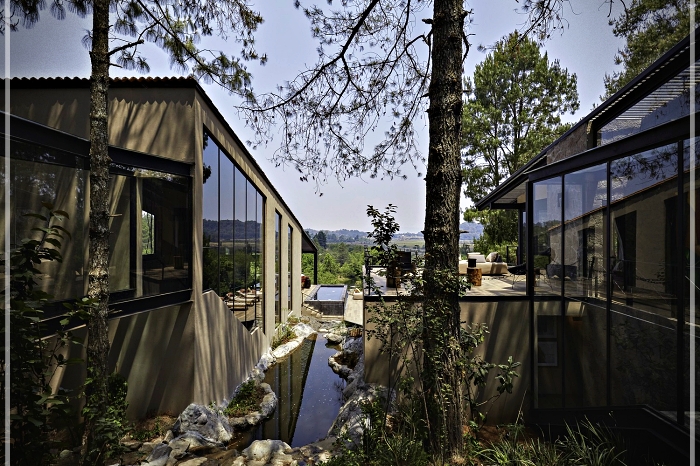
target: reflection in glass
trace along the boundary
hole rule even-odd
[[[605,362],[607,344],[605,266],[605,208],[607,204],[607,165],[603,164],[565,175],[564,212],[565,228],[563,261],[569,273],[564,275],[565,306],[564,334],[566,407],[601,406],[606,405],[607,371]]]
[[[616,160],[611,163],[611,212],[610,225],[612,238],[609,248],[611,267],[611,388],[613,404],[648,404],[661,411],[674,411],[676,406],[676,315],[675,284],[680,276],[675,266],[678,252],[675,237],[679,225],[676,217],[677,205],[677,143]]]
[[[153,254],[155,251],[154,245],[155,233],[154,229],[155,219],[153,214],[142,210],[141,215],[141,239],[142,247],[141,254],[144,255]]]
[[[142,262],[132,256],[130,234],[132,226],[131,219],[132,193],[132,178],[127,176],[113,175],[110,178],[110,211],[109,228],[110,232],[109,241],[109,285],[110,293],[123,290],[134,289],[135,283],[131,275],[132,259],[138,263]],[[138,249],[142,251],[144,247]]]
[[[27,238],[38,239],[38,233],[30,229],[46,225],[38,219],[24,216],[29,213],[45,213],[42,202],[52,203],[54,208],[65,211],[70,217],[57,224],[70,231],[71,237],[61,240],[61,251],[63,262],[54,261],[42,264],[37,267],[43,274],[37,285],[38,289],[51,294],[55,300],[72,299],[84,295],[87,291],[87,258],[88,224],[87,211],[90,199],[86,197],[88,185],[88,171],[81,168],[81,160],[74,156],[33,144],[11,141],[10,180],[3,176],[3,182],[9,181],[10,202],[9,221],[9,248],[15,248],[21,245],[21,240]],[[3,228],[0,232],[1,242],[6,242],[3,218]],[[0,202],[4,205],[5,188],[0,193]],[[4,169],[4,157],[0,157]]]
[[[216,144],[214,140],[205,134],[204,162],[205,168],[205,178],[203,206],[204,215],[204,264],[203,279],[205,286],[217,292],[218,296],[225,297],[227,304],[233,311],[235,316],[249,329],[262,325],[263,319],[262,280],[262,197],[254,185]]]
[[[690,66],[676,76],[662,85],[643,99],[602,127],[597,134],[598,146],[622,139],[645,130],[689,115],[691,99],[694,99],[696,107],[700,106],[700,90],[697,77],[700,76],[700,64],[696,62],[692,65],[695,69],[695,82],[691,81],[691,71]]]
[[[263,279],[264,275],[263,269],[264,265],[263,257],[264,245],[264,231],[262,227],[263,223],[264,213],[263,197],[258,191],[256,194],[256,205],[257,209],[256,220],[257,235],[256,242],[256,251],[258,252],[256,256],[256,264],[255,268],[256,272],[256,278],[257,288],[259,292],[259,314],[256,318],[261,328],[265,328],[265,308],[264,295],[263,291],[264,287]]]
[[[219,165],[218,148],[213,140],[205,132],[204,137],[203,162],[203,197],[202,201],[203,221],[203,269],[202,273],[203,281],[203,290],[214,289],[218,288],[219,267],[218,258],[219,232],[218,228],[219,184]]]
[[[281,215],[276,211],[275,220],[275,325],[277,326],[281,321],[281,285],[280,281],[281,263]]]
[[[578,300],[584,300],[589,297],[605,299],[605,271],[604,236],[604,209],[607,204],[607,169],[605,164],[565,175],[565,235],[563,261],[570,273],[565,274],[565,296]]]
[[[287,310],[289,313],[292,309],[292,248],[292,244],[293,228],[288,224],[288,239],[287,237],[288,245],[288,266],[287,270],[288,288],[288,306]]]
[[[690,173],[691,159],[691,140],[684,141],[683,150],[684,181],[683,185],[684,209],[684,222],[682,246],[684,269],[683,276],[677,284],[682,282],[683,286],[684,344],[684,355],[690,355],[690,314],[691,310],[690,305],[691,292],[695,294],[695,319],[697,323],[697,305],[700,301],[700,288],[696,285],[700,280],[700,239],[698,235],[700,228],[700,187],[698,181],[700,177],[700,161],[700,138],[695,138],[692,143],[694,145],[693,164],[695,179],[692,190]],[[691,418],[698,419],[697,409],[700,405],[700,390],[694,389],[696,412],[690,414],[690,396],[686,397],[683,409],[686,414],[683,420],[684,424],[688,425]],[[695,329],[695,365],[692,369],[695,373],[695,382],[700,381],[700,343],[698,339],[700,333]],[[684,363],[683,374],[684,386],[691,389],[696,388],[690,384],[690,376],[691,370],[689,357],[684,357]],[[691,192],[694,197],[695,211],[691,217]],[[691,221],[695,226],[695,237],[691,238],[690,229]],[[694,258],[694,268],[691,263]]]
[[[535,301],[534,305],[535,315],[536,343],[536,360],[535,371],[537,394],[536,402],[538,408],[549,408],[562,407],[562,369],[563,365],[562,354],[563,340],[561,334],[561,300],[549,300],[547,301]]]
[[[532,243],[536,283],[535,294],[540,295],[556,295],[561,294],[561,286],[560,282],[562,274],[561,241],[561,206],[562,198],[561,177],[558,177],[538,182],[533,184],[533,214]]]

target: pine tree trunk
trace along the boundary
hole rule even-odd
[[[464,13],[462,0],[435,0],[433,22],[432,73],[429,91],[429,147],[426,183],[426,212],[424,233],[426,246],[424,313],[424,366],[428,403],[428,412],[433,452],[445,454],[448,459],[461,453],[463,448],[462,431],[462,393],[460,372],[458,366],[460,313],[456,283],[458,275],[459,204],[461,184],[460,145],[462,102],[462,40]]]
[[[92,68],[91,73],[90,144],[90,190],[88,296],[96,302],[91,311],[88,323],[87,364],[86,405],[85,427],[82,449],[82,465],[97,464],[97,452],[101,447],[96,428],[96,422],[105,416],[107,393],[107,366],[109,347],[107,324],[109,289],[108,261],[109,257],[109,175],[108,134],[108,107],[107,98],[109,79],[108,33],[109,25],[109,0],[94,0],[93,5],[93,31],[91,57]]]

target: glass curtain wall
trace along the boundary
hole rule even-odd
[[[206,134],[203,153],[204,175],[203,198],[203,290],[213,290],[222,297],[235,316],[250,329],[264,325],[264,306],[262,289],[263,247],[263,231],[264,199],[253,183],[247,178],[210,136]]]
[[[88,219],[89,199],[87,195],[89,171],[86,158],[26,142],[11,141],[10,178],[3,173],[1,183],[9,182],[10,204],[9,226],[10,238],[5,238],[5,214],[0,219],[3,228],[0,232],[3,244],[8,240],[10,249],[19,248],[24,238],[39,239],[39,234],[31,228],[45,227],[47,223],[26,214],[45,214],[46,210],[41,203],[48,203],[68,214],[67,218],[57,224],[70,232],[71,238],[62,239],[60,251],[63,256],[63,262],[52,261],[38,266],[43,275],[36,285],[39,289],[52,295],[55,300],[74,299],[87,293],[87,269]],[[0,201],[4,206],[6,189],[0,191]],[[5,161],[4,150],[0,162],[4,171]]]
[[[191,289],[190,265],[191,243],[190,181],[188,177],[112,163],[110,167],[110,196],[109,245],[110,301],[114,302]],[[33,228],[46,226],[37,218],[23,216],[27,213],[42,213],[42,202],[68,213],[68,218],[58,224],[70,232],[71,237],[62,239],[61,253],[64,257],[63,262],[46,263],[39,266],[44,275],[38,286],[58,300],[74,299],[87,293],[88,212],[89,206],[87,159],[32,143],[12,141],[10,192],[10,247],[17,247],[22,239],[37,235]]]
[[[679,227],[676,216],[678,184],[677,180],[678,144],[672,144],[613,161],[610,166],[611,217],[610,272],[611,307],[611,382],[612,405],[648,404],[660,411],[676,411],[676,368],[677,345],[675,285],[679,275],[674,266],[678,251],[675,245],[675,232]]]
[[[688,206],[691,195],[700,201],[700,189],[690,186],[688,156],[690,143],[686,141],[651,149],[564,175],[533,183],[533,220],[531,246],[535,252],[535,267],[547,270],[536,285],[534,299],[536,326],[536,386],[538,407],[571,407],[648,405],[676,420],[679,410],[688,409],[688,396],[679,408],[678,378],[689,380],[690,367],[677,368],[679,347],[689,352],[689,274],[690,254],[698,255],[698,240],[688,236],[690,213]],[[684,178],[678,178],[679,163],[683,163]]]
[[[700,137],[691,141],[686,139],[683,144],[683,178],[684,218],[682,240],[682,253],[684,268],[684,275],[680,281],[684,282],[683,292],[683,312],[685,320],[683,331],[683,351],[685,355],[690,355],[690,292],[695,294],[696,314],[700,296],[700,288],[692,283],[697,284],[700,279],[700,237],[698,233],[700,226],[700,214],[698,210],[700,206],[700,187],[698,181],[700,177],[700,164],[698,160],[700,156]],[[700,342],[698,338],[700,334],[696,329],[695,334],[695,357],[696,365],[692,369],[695,373],[695,380],[700,382]],[[683,387],[690,387],[690,358],[686,357],[684,361],[683,376]],[[691,143],[694,147],[693,166],[695,181],[691,190]],[[681,409],[685,413],[689,413],[690,407],[690,396],[687,396]],[[700,390],[695,390],[695,400],[696,410],[700,403]],[[690,235],[690,225],[692,221],[695,225],[696,233],[693,239]],[[691,218],[691,196],[695,196],[695,210]],[[684,414],[684,423],[688,425],[690,416]],[[691,270],[691,262],[694,257],[694,270]]]
[[[282,220],[280,212],[275,212],[275,326],[279,325],[282,321],[281,296],[281,275],[280,277],[281,269],[281,226]]]
[[[288,245],[288,269],[287,273],[288,277],[288,306],[287,310],[289,313],[292,309],[292,295],[293,291],[292,280],[292,244],[293,230],[292,226],[288,225],[288,239],[287,237]]]
[[[564,277],[565,314],[563,318],[564,335],[566,407],[605,406],[607,389],[607,365],[600,363],[607,360],[606,289],[606,261],[605,232],[607,197],[607,163],[564,175],[564,223],[563,262],[568,270]]]
[[[562,229],[562,177],[557,177],[533,184],[533,221],[531,246],[533,251],[535,274],[535,296],[541,298],[561,296],[561,271],[562,261],[561,257]],[[535,299],[536,354],[537,406],[541,408],[562,406],[562,347],[561,308],[559,300],[545,299]]]

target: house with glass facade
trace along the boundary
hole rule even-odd
[[[687,460],[690,426],[697,421],[697,411],[691,409],[691,398],[700,401],[690,381],[691,373],[698,374],[698,365],[690,366],[691,348],[698,348],[697,324],[690,319],[699,287],[690,280],[700,261],[700,238],[691,227],[698,224],[696,206],[700,198],[696,172],[700,147],[695,124],[700,103],[700,66],[692,54],[689,36],[558,139],[476,205],[480,209],[516,209],[521,213],[519,263],[526,264],[525,284],[519,296],[491,297],[500,302],[490,318],[505,325],[514,317],[524,324],[520,332],[510,325],[505,333],[492,332],[492,338],[521,340],[518,350],[528,376],[523,397],[529,410],[525,420],[543,425],[584,418],[607,419],[611,425],[638,432],[638,439],[660,439],[669,452]],[[490,297],[465,298],[466,320],[471,320],[467,302],[486,302]]]
[[[110,215],[110,369],[120,372],[129,382],[129,416],[136,419],[150,411],[179,412],[191,402],[208,403],[229,397],[267,349],[278,325],[292,315],[300,316],[302,301],[300,282],[302,253],[316,254],[316,248],[287,204],[200,86],[191,78],[112,79],[109,92]],[[41,287],[53,295],[54,307],[60,309],[60,302],[84,296],[87,288],[87,258],[89,199],[89,80],[73,78],[11,80],[9,133],[10,147],[10,172],[3,175],[2,199],[9,188],[11,211],[0,222],[9,221],[10,236],[2,238],[12,248],[29,235],[37,220],[22,214],[39,211],[45,201],[68,213],[69,218],[61,224],[73,237],[61,248],[65,261],[42,265]],[[77,367],[67,369],[58,382],[64,386],[85,377]],[[58,319],[50,304],[46,318],[49,325]]]

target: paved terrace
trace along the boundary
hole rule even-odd
[[[465,295],[468,297],[491,296],[520,296],[524,297],[526,294],[526,284],[524,275],[519,275],[515,276],[509,273],[502,275],[495,275],[491,276],[487,275],[482,276],[482,286],[472,286],[470,291]],[[379,268],[371,268],[371,276],[375,284],[380,290],[383,295],[388,296],[405,295],[407,292],[404,285],[398,288],[391,287],[389,289],[386,285],[385,269]],[[536,292],[548,292],[552,290],[547,280],[539,279],[536,284],[535,288]],[[366,286],[364,290],[365,295],[370,293]],[[363,274],[366,279],[366,269]]]

